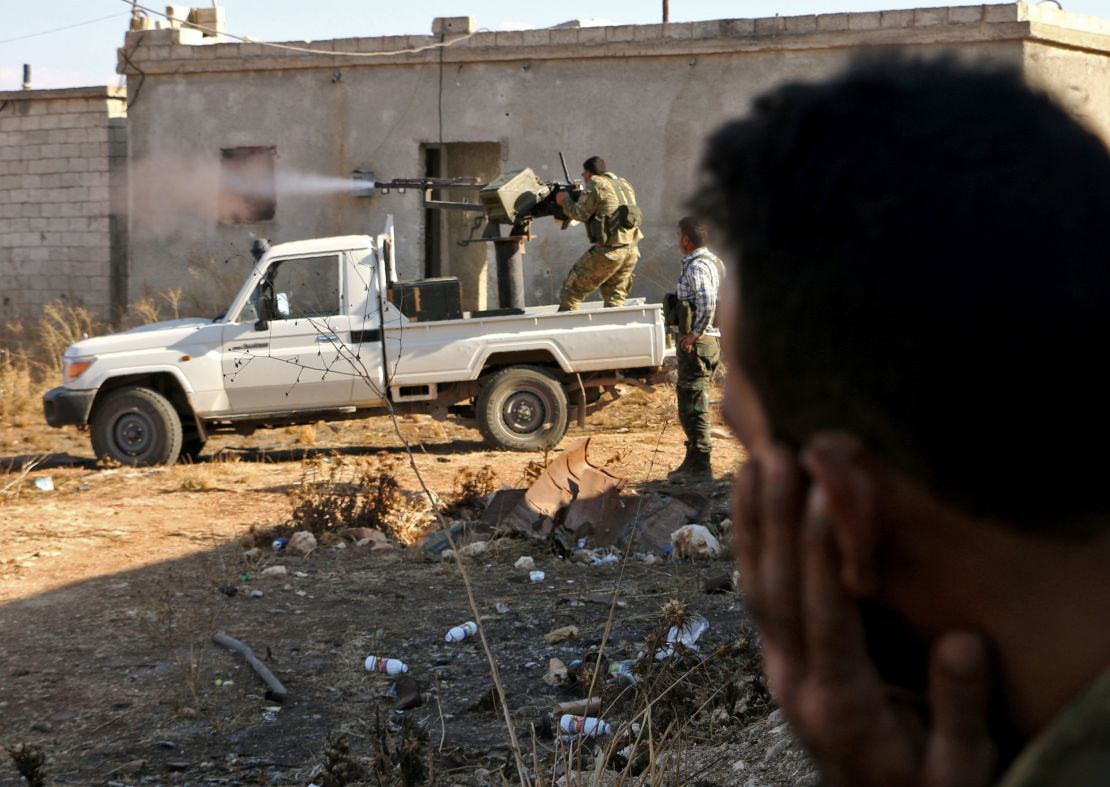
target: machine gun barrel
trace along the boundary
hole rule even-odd
[[[441,209],[473,211],[484,211],[483,205],[479,202],[456,201],[437,199],[432,192],[450,190],[471,192],[477,195],[484,185],[474,177],[440,178],[423,177],[425,178],[400,178],[387,181],[374,181],[374,189],[386,194],[395,189],[402,193],[408,189],[418,189],[423,191],[423,202],[425,207]]]

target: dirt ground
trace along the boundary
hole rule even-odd
[[[265,549],[258,560],[244,557],[244,540],[290,520],[294,490],[323,465],[403,452],[388,418],[213,438],[198,464],[153,469],[97,468],[84,433],[54,430],[32,417],[0,428],[0,742],[44,752],[49,784],[500,784],[518,781],[504,716],[482,699],[491,687],[490,667],[476,636],[454,645],[443,641],[448,628],[474,618],[457,563],[428,559],[417,547],[381,552],[324,544],[304,558]],[[611,754],[631,742],[568,744],[551,735],[553,703],[584,696],[582,687],[546,685],[549,658],[595,660],[610,614],[610,594],[620,596],[605,650],[606,659],[634,659],[660,622],[660,608],[676,598],[711,622],[699,650],[642,675],[631,698],[605,688],[606,719],[617,726],[632,719],[640,702],[672,703],[667,730],[639,734],[666,743],[639,778],[644,784],[796,785],[816,782],[802,754],[765,700],[740,598],[734,592],[706,595],[703,581],[732,572],[726,559],[694,563],[629,559],[603,567],[557,557],[545,543],[505,538],[465,564],[531,780],[590,785],[596,752]],[[673,391],[633,392],[591,418],[585,430],[572,427],[562,446],[589,435],[591,460],[628,479],[631,488],[666,490],[665,475],[682,457],[682,432],[674,417]],[[521,486],[531,456],[488,450],[468,425],[403,418],[401,425],[426,484],[443,499],[450,499],[460,470],[489,466],[499,486]],[[727,514],[728,478],[744,457],[732,441],[718,438],[713,462],[718,481],[706,490],[705,523],[719,529]],[[362,661],[371,654],[403,659],[422,691],[423,705],[400,712],[389,694],[394,679],[365,672]],[[283,705],[273,701],[241,658],[210,643],[217,631],[246,642],[289,690]],[[565,624],[578,626],[579,639],[549,646],[542,635]],[[25,784],[6,753],[0,759],[0,785]],[[535,584],[513,562],[528,554],[547,577]],[[401,464],[397,477],[403,489],[419,488],[412,470]],[[286,576],[262,575],[268,566],[285,566]],[[614,769],[596,783],[616,784]],[[36,488],[49,477],[53,491]]]

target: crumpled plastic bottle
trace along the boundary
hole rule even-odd
[[[447,632],[445,639],[447,643],[451,643],[458,642],[477,633],[478,629],[476,622],[472,621],[468,621],[460,625],[452,628]]]
[[[365,669],[370,672],[378,672],[390,675],[397,675],[408,672],[408,666],[400,660],[371,655],[367,657],[364,663]]]

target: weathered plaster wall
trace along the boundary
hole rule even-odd
[[[531,166],[544,178],[561,178],[557,154],[562,149],[576,178],[587,155],[600,154],[635,186],[647,223],[634,294],[655,298],[672,287],[677,269],[673,227],[695,182],[702,141],[720,123],[746,112],[754,97],[785,80],[817,80],[841,69],[861,46],[902,46],[927,54],[942,52],[1036,67],[1024,5],[1002,5],[660,25],[477,34],[443,51],[442,142],[500,142],[503,169]],[[182,45],[165,32],[128,37],[130,59],[146,71],[142,96],[129,113],[132,163],[193,159],[215,167],[221,146],[276,145],[279,168],[341,176],[367,165],[382,179],[423,175],[422,144],[439,142],[440,64],[436,50],[371,59],[345,54],[426,46],[434,39],[419,36],[315,42],[312,47],[334,49],[335,55],[292,55],[250,44]],[[247,263],[222,262],[247,247],[251,231],[279,240],[380,230],[388,213],[396,215],[401,276],[422,275],[424,218],[418,193],[355,200],[344,194],[319,197],[279,196],[273,223],[224,227],[204,215],[182,215],[169,227],[153,229],[132,217],[131,229],[132,294],[144,287],[210,286],[214,278],[189,279],[188,267],[212,265],[237,277]],[[587,245],[582,227],[564,231],[542,219],[524,257],[528,303],[552,303],[569,266]],[[1075,79],[1102,77],[1089,69]]]

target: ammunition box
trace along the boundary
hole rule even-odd
[[[525,214],[532,210],[538,202],[548,195],[550,188],[541,182],[530,167],[522,170],[505,173],[481,189],[479,194],[481,202],[489,220],[498,222],[515,223],[519,214]]]

